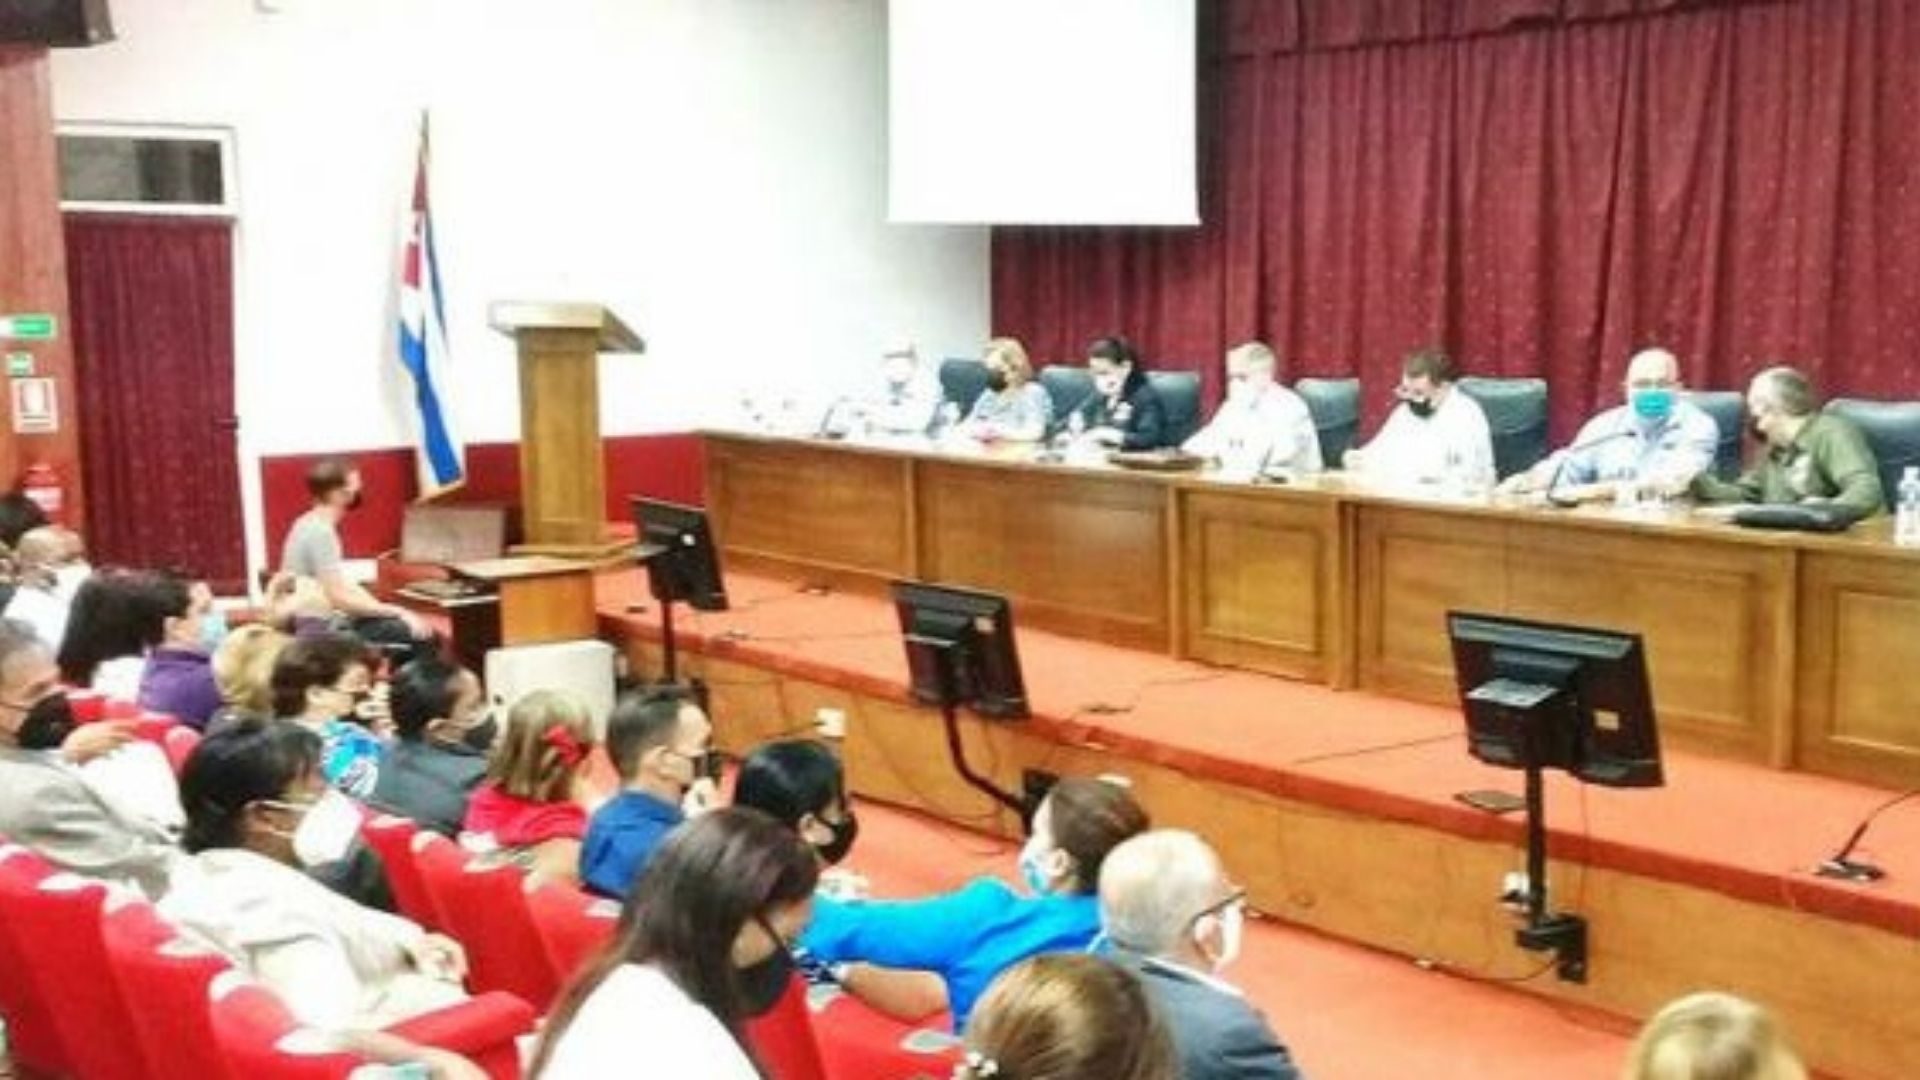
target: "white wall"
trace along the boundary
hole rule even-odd
[[[606,300],[649,340],[647,356],[603,359],[603,430],[609,435],[686,429],[727,412],[746,388],[822,392],[858,380],[888,337],[915,336],[929,356],[972,352],[989,329],[986,230],[886,225],[885,0],[279,0],[280,14],[258,14],[249,0],[114,0],[117,43],[54,55],[54,102],[59,119],[219,124],[237,132],[240,213],[236,287],[237,378],[250,535],[258,532],[258,456],[410,443],[404,380],[394,359],[393,283],[420,108],[432,109],[434,213],[447,292],[457,416],[469,442],[514,439],[519,424],[510,343],[485,327],[487,303],[503,298]]]

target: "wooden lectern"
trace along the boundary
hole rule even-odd
[[[594,599],[594,566],[588,561],[536,556],[487,560],[449,565],[454,580],[470,588],[469,594],[436,601],[449,617],[455,651],[465,665],[475,671],[484,671],[486,653],[496,648],[595,638],[598,630]]]
[[[597,362],[600,352],[644,352],[643,340],[602,304],[563,302],[495,302],[489,310],[489,325],[517,341],[521,414],[520,462],[524,542],[513,549],[516,554],[605,559],[620,553],[627,543],[611,536],[606,519],[604,460],[600,435]]]

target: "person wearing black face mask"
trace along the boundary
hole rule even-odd
[[[841,765],[827,745],[807,739],[768,743],[752,751],[742,762],[735,785],[734,804],[760,810],[791,828],[812,847],[825,866],[833,866],[843,862],[858,835],[858,821],[847,801]]]
[[[283,548],[283,571],[318,584],[328,606],[358,636],[370,643],[407,648],[409,660],[430,650],[420,647],[435,640],[432,628],[415,613],[404,607],[382,602],[346,574],[339,525],[348,513],[362,505],[363,491],[360,474],[348,461],[331,457],[315,463],[308,472],[307,486],[314,505],[290,527]]]
[[[959,431],[966,436],[987,443],[1034,443],[1044,439],[1052,421],[1052,402],[1047,390],[1034,379],[1030,361],[1022,344],[1017,339],[1002,338],[989,341],[980,360],[987,373],[987,389],[976,398]]]
[[[483,689],[476,675],[439,657],[422,657],[402,667],[392,677],[389,706],[396,732],[368,801],[374,806],[407,818],[448,837],[458,835],[473,790],[485,779],[489,753],[498,734],[498,724],[487,711]]]
[[[1374,439],[1364,447],[1348,451],[1341,462],[1344,470],[1399,483],[1451,482],[1467,489],[1488,490],[1496,480],[1490,427],[1480,406],[1455,385],[1459,371],[1450,357],[1438,349],[1416,351],[1406,358],[1395,394],[1399,403]]]
[[[711,724],[705,713],[684,693],[671,687],[628,695],[617,703],[607,721],[606,750],[622,780],[623,790],[594,813],[581,848],[580,879],[587,889],[607,897],[624,897],[670,831],[713,804],[715,787],[711,769]]]
[[[134,885],[151,898],[164,893],[179,850],[165,831],[91,787],[74,768],[124,744],[131,738],[130,724],[103,722],[77,727],[50,652],[25,623],[0,618],[0,833],[70,871]]]
[[[567,1080],[622,1075],[631,1069],[634,1047],[645,1047],[649,1074],[731,1080],[757,1080],[760,1076],[742,1030],[745,1022],[772,1009],[793,984],[786,946],[807,922],[818,877],[818,861],[790,829],[754,810],[732,806],[701,816],[669,836],[636,884],[619,924],[621,936],[574,983],[552,1010],[527,1075],[545,1080]]]

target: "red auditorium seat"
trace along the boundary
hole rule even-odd
[[[194,946],[180,937],[145,903],[125,903],[105,913],[101,932],[114,977],[125,1001],[135,1005],[130,1012],[146,1060],[151,1064],[155,1080],[230,1080],[226,1065],[217,1048],[209,1015],[209,989],[215,978],[232,969],[223,956]]]
[[[963,1056],[962,1042],[944,1030],[900,1021],[871,1007],[839,989],[815,990],[810,1001],[813,1032],[828,1074],[834,1080],[904,1080],[926,1076],[947,1077]]]
[[[183,769],[186,762],[201,740],[201,734],[192,727],[182,724],[176,724],[163,734],[161,745],[176,775]]]
[[[808,1005],[808,989],[804,978],[795,975],[784,993],[771,1011],[745,1024],[745,1034],[760,1062],[779,1080],[829,1080],[815,1036]]]
[[[429,929],[441,929],[442,921],[420,876],[414,854],[416,837],[424,835],[414,822],[393,815],[379,815],[363,821],[360,835],[379,857],[384,867],[400,914]]]
[[[593,897],[576,888],[552,883],[535,884],[529,880],[525,900],[547,956],[560,985],[564,986],[614,937],[620,913],[619,902]]]
[[[275,1080],[331,1080],[348,1076],[362,1061],[357,1055],[332,1051],[326,1037],[301,1026],[275,994],[234,971],[217,976],[209,989],[210,1019],[214,1039],[232,1077],[271,1077]],[[389,1034],[466,1056],[496,1080],[516,1080],[520,1073],[517,1039],[532,1030],[535,1018],[531,1007],[511,995],[489,994],[387,1029]]]
[[[132,1017],[113,976],[102,938],[102,909],[108,894],[107,885],[62,871],[43,878],[34,888],[5,897],[6,920],[25,965],[31,968],[73,1072],[84,1078],[132,1078],[150,1075]]]
[[[40,1074],[65,1075],[73,1072],[66,1050],[47,1004],[48,996],[27,960],[11,915],[18,900],[38,890],[41,881],[57,872],[53,866],[23,847],[0,840],[0,1012],[8,1019],[8,1036],[16,1065]]]
[[[447,916],[448,930],[465,948],[470,966],[469,984],[476,990],[498,990],[515,994],[545,1013],[558,993],[558,977],[546,953],[524,897],[525,874],[514,865],[484,866],[471,859],[454,843],[438,837],[416,849],[416,866],[435,907]]]

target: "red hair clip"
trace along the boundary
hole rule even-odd
[[[556,752],[563,764],[570,768],[578,766],[586,757],[587,750],[577,735],[566,727],[557,725],[547,729],[542,736],[542,742]]]

